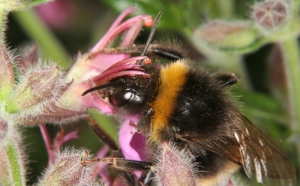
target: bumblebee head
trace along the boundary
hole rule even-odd
[[[155,96],[156,88],[158,77],[160,67],[158,65],[148,64],[144,64],[140,65],[138,62],[133,60],[135,64],[124,63],[124,61],[119,62],[105,71],[98,77],[92,80],[95,86],[85,91],[82,96],[92,92],[96,92],[99,97],[104,101],[111,106],[117,115],[140,114],[146,109],[143,108],[147,107],[147,103],[152,100]]]

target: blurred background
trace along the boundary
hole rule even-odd
[[[212,20],[220,20],[237,21],[250,20],[253,0],[193,0],[167,0],[163,2],[159,0],[145,0],[141,1],[125,0],[56,0],[52,2],[27,11],[9,13],[7,22],[6,39],[10,49],[17,49],[16,54],[21,53],[25,47],[36,43],[44,60],[57,61],[66,69],[71,65],[79,51],[85,54],[100,39],[120,12],[131,6],[136,6],[139,10],[134,14],[149,14],[155,17],[159,11],[164,12],[153,40],[158,42],[175,41],[180,43],[189,53],[190,58],[198,64],[206,67],[211,71],[217,70],[235,72],[241,79],[240,83],[230,91],[243,113],[256,125],[271,136],[284,150],[289,158],[295,166],[299,175],[298,157],[295,146],[299,145],[299,137],[291,129],[289,122],[289,111],[287,99],[287,90],[286,77],[284,73],[282,57],[277,45],[270,43],[245,52],[238,52],[227,50],[209,49],[198,43],[195,31],[205,24]],[[47,164],[47,153],[39,129],[40,128],[23,128],[25,145],[27,145],[27,151],[30,162],[29,185],[34,184]],[[83,147],[91,150],[92,155],[96,153],[103,144],[93,133],[86,122],[82,120],[71,125],[47,125],[52,139],[58,131],[63,128],[67,132],[77,130],[79,139],[69,141],[65,146]],[[96,116],[98,122],[117,140],[118,125],[110,118],[102,116]],[[150,29],[145,27],[138,37],[136,43],[142,44],[146,42]]]

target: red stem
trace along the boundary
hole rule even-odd
[[[54,159],[53,160],[52,149],[52,145],[51,141],[47,128],[45,124],[40,124],[39,126],[44,142],[46,146],[46,148],[48,155],[49,159],[49,163],[53,163]]]

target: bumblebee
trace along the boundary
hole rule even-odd
[[[234,73],[209,73],[203,68],[194,65],[177,46],[174,50],[172,47],[153,44],[149,46],[146,53],[153,63],[149,64],[144,61],[150,60],[145,57],[141,57],[128,63],[123,61],[115,64],[103,73],[110,74],[113,70],[120,69],[129,74],[115,76],[105,83],[97,84],[92,88],[84,92],[83,95],[95,91],[114,108],[117,116],[141,114],[140,120],[136,125],[136,130],[147,137],[150,143],[157,147],[165,141],[175,144],[178,149],[186,149],[192,154],[195,162],[202,165],[197,167],[201,173],[198,177],[202,185],[219,185],[221,180],[230,176],[242,166],[247,176],[266,185],[295,185],[295,173],[293,167],[282,150],[242,114],[228,95],[226,89],[239,80]],[[171,63],[166,65],[155,64],[156,56],[175,60]],[[136,46],[130,49],[128,53],[141,52],[142,47]],[[121,48],[113,50],[124,54],[128,49]],[[144,75],[132,75],[134,71]],[[102,51],[112,53],[112,50]],[[125,165],[130,166],[130,162]]]

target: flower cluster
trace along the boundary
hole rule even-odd
[[[120,15],[103,38],[87,53],[83,55],[79,54],[77,59],[71,68],[66,72],[62,72],[59,66],[50,61],[46,63],[38,58],[37,50],[35,46],[29,49],[18,58],[14,57],[13,52],[9,51],[3,43],[0,48],[0,73],[2,81],[0,83],[0,136],[1,140],[0,153],[3,155],[1,161],[3,166],[7,167],[7,172],[4,171],[5,179],[1,177],[1,183],[6,184],[12,184],[16,182],[14,173],[19,175],[19,179],[18,183],[24,184],[26,180],[25,156],[21,138],[17,128],[18,125],[31,126],[39,126],[44,137],[49,155],[49,165],[43,176],[40,180],[40,184],[55,183],[59,185],[79,185],[84,183],[89,184],[93,183],[95,179],[90,176],[94,170],[86,168],[80,164],[83,158],[81,151],[67,150],[64,152],[60,152],[60,147],[67,141],[77,137],[76,132],[65,134],[62,132],[58,133],[52,145],[43,123],[49,123],[66,124],[79,119],[87,117],[86,110],[92,108],[107,114],[113,114],[114,112],[110,106],[96,93],[92,93],[83,97],[81,96],[84,91],[94,86],[97,80],[104,81],[114,78],[117,72],[109,71],[109,67],[119,62],[123,63],[135,61],[139,59],[131,59],[129,54],[104,54],[99,52],[108,46],[113,39],[126,31],[124,38],[120,46],[130,46],[140,31],[143,25],[151,25],[152,21],[152,17],[148,15],[140,15],[123,21],[125,17],[135,11],[135,8],[129,8]],[[12,171],[14,162],[18,163],[18,174]],[[119,68],[119,73],[123,70]]]

